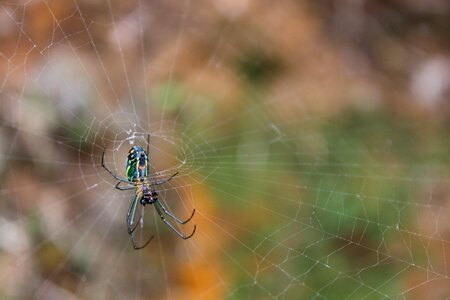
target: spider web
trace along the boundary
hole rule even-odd
[[[404,98],[423,82],[419,74],[437,74],[443,78],[434,90],[448,89],[448,56],[433,56],[411,80],[413,88],[396,86],[397,93],[383,92],[401,81],[396,63],[377,70],[355,40],[370,36],[370,24],[365,33],[349,29],[346,19],[361,22],[354,6],[346,4],[346,14],[337,8],[333,20],[325,2],[314,6],[283,1],[276,7],[248,1],[72,1],[1,1],[0,5],[0,171],[2,183],[0,190],[0,298],[23,299],[128,299],[132,298],[217,299],[317,299],[449,298],[449,143],[444,112],[438,109],[446,96],[421,91],[413,95],[421,101],[405,103]],[[179,172],[175,178],[159,188],[164,206],[184,220],[195,207],[194,220],[178,229],[187,235],[196,223],[197,230],[193,238],[182,241],[159,218],[151,206],[146,206],[142,224],[137,228],[140,242],[154,234],[154,240],[144,250],[134,251],[126,229],[125,216],[134,192],[114,190],[116,182],[100,164],[103,151],[108,168],[124,178],[127,151],[135,144],[146,148],[149,135],[151,173],[162,179]],[[415,56],[399,36],[385,46],[390,50]]]

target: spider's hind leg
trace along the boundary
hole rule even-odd
[[[130,184],[134,184],[134,182],[132,182],[126,179],[121,178],[112,172],[106,165],[104,161],[105,154],[106,150],[106,148],[105,147],[102,154],[101,165],[110,175],[116,179],[121,182],[124,182]]]
[[[124,191],[124,190],[128,190],[135,189],[136,187],[135,185],[121,186],[119,185],[123,182],[121,181],[119,181],[116,185],[115,187],[116,189]]]

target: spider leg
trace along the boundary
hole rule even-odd
[[[140,221],[136,223],[132,229],[131,227],[131,223],[130,226],[128,228],[128,232],[131,236],[137,228],[140,223],[141,223],[141,219],[142,217],[138,220]],[[127,222],[129,221],[127,218]]]
[[[140,249],[146,246],[150,241],[153,237],[153,236],[151,237],[149,241],[144,244],[144,246],[138,247],[137,248],[136,243],[134,237],[134,232],[142,221],[142,214],[138,221],[131,229],[131,227],[133,224],[134,223],[130,221],[133,219],[129,219],[129,217],[128,215],[126,221],[127,219],[128,234],[130,234],[132,239],[133,245],[135,249]]]
[[[134,183],[130,181],[125,179],[121,178],[115,174],[110,170],[108,168],[104,162],[104,159],[106,148],[105,148],[102,154],[102,159],[101,164],[104,169],[112,176],[116,179],[122,182],[129,183],[129,184],[133,184]]]
[[[130,234],[132,234],[135,230],[139,224],[141,222],[136,222],[136,226],[134,222],[136,215],[137,207],[139,203],[139,198],[137,193],[135,191],[135,193],[131,202],[127,213],[126,220],[128,232]]]
[[[184,235],[177,230],[172,224],[167,221],[158,205],[154,207],[156,208],[158,214],[166,225],[170,227],[178,236],[185,240],[191,238],[194,234],[196,230],[196,225],[194,225],[194,229],[193,229],[192,233],[187,236]]]
[[[134,236],[134,233],[131,233],[131,237],[134,249],[137,250],[145,248],[152,240],[154,238],[153,234],[142,246],[137,246],[136,243]]]
[[[177,175],[180,173],[178,171],[172,175],[167,179],[161,180],[157,180],[152,184],[154,185],[158,185],[168,182]]]
[[[122,186],[119,186],[122,181],[120,181],[116,184],[115,188],[119,190],[128,190],[135,189],[136,187],[135,185],[131,185],[120,187]]]
[[[147,155],[149,155],[149,150],[150,138],[150,134],[148,134],[147,139]]]
[[[127,222],[128,233],[130,234],[133,246],[135,250],[138,250],[146,247],[151,241],[154,237],[153,235],[142,245],[141,246],[137,246],[134,233],[138,226],[142,223],[143,219],[143,210],[141,211],[141,215],[138,222],[137,220],[136,224],[134,224],[134,222],[136,214],[137,207],[139,203],[139,198],[140,198],[136,192],[135,194],[129,208],[126,220]]]
[[[178,222],[178,223],[183,225],[187,223],[191,220],[194,215],[196,210],[194,209],[191,215],[187,220],[183,221],[178,218],[165,208],[165,206],[158,200],[154,203],[160,205],[161,208],[167,216],[171,217],[174,221]]]

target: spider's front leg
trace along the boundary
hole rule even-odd
[[[191,238],[194,234],[196,230],[196,225],[194,225],[194,229],[193,230],[190,234],[186,236],[181,233],[170,223],[167,220],[164,216],[162,211],[161,210],[158,205],[155,205],[155,209],[156,208],[158,214],[165,224],[180,237],[185,240]]]
[[[143,197],[140,197],[141,194],[137,191],[136,191],[132,201],[128,210],[126,221],[127,223],[128,233],[130,234],[133,246],[136,251],[145,247],[151,242],[154,237],[153,235],[141,246],[137,246],[137,244],[135,238],[135,231],[138,227],[143,221],[144,213],[144,207],[142,207],[141,214],[137,221],[136,220],[136,214],[139,203],[143,204],[142,203],[142,201]]]
[[[145,248],[152,240],[155,237],[153,236],[152,236],[148,239],[146,243],[145,243],[141,246],[137,246],[136,243],[134,236],[134,232],[133,234],[132,232],[131,237],[134,249],[137,250]]]
[[[156,200],[156,202],[155,206],[158,205],[159,205],[166,215],[167,215],[180,224],[184,225],[185,224],[189,222],[193,217],[195,213],[196,210],[194,208],[190,216],[187,220],[183,221],[178,218],[165,208],[165,206],[158,200]]]

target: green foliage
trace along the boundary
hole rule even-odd
[[[414,222],[417,206],[417,191],[411,183],[418,169],[414,164],[429,163],[427,159],[418,156],[416,151],[404,150],[414,147],[423,134],[417,128],[405,127],[404,123],[385,112],[365,113],[349,111],[324,124],[314,124],[307,131],[317,133],[317,137],[324,141],[325,148],[314,156],[308,155],[311,145],[304,143],[291,144],[289,135],[296,135],[294,140],[301,139],[301,128],[284,128],[285,136],[277,139],[273,131],[258,130],[259,125],[250,118],[243,117],[234,122],[234,126],[240,126],[242,134],[228,136],[214,145],[220,160],[211,159],[211,164],[218,166],[220,171],[208,183],[217,194],[224,215],[235,215],[243,228],[251,228],[250,232],[234,232],[251,249],[245,249],[239,245],[228,250],[232,258],[249,269],[251,274],[258,274],[256,280],[244,274],[236,275],[235,285],[241,287],[233,294],[233,298],[242,299],[282,293],[297,293],[295,297],[307,298],[317,296],[314,291],[320,291],[320,296],[331,299],[341,299],[354,289],[351,299],[379,299],[396,293],[399,287],[393,278],[404,268],[389,249],[400,240],[411,239],[404,232],[418,232]],[[426,267],[424,252],[415,251],[413,261]],[[291,286],[285,286],[287,274],[304,274],[293,280]],[[412,245],[400,244],[404,251],[409,251]],[[324,287],[323,282],[331,283]],[[267,180],[274,177],[278,180]]]

